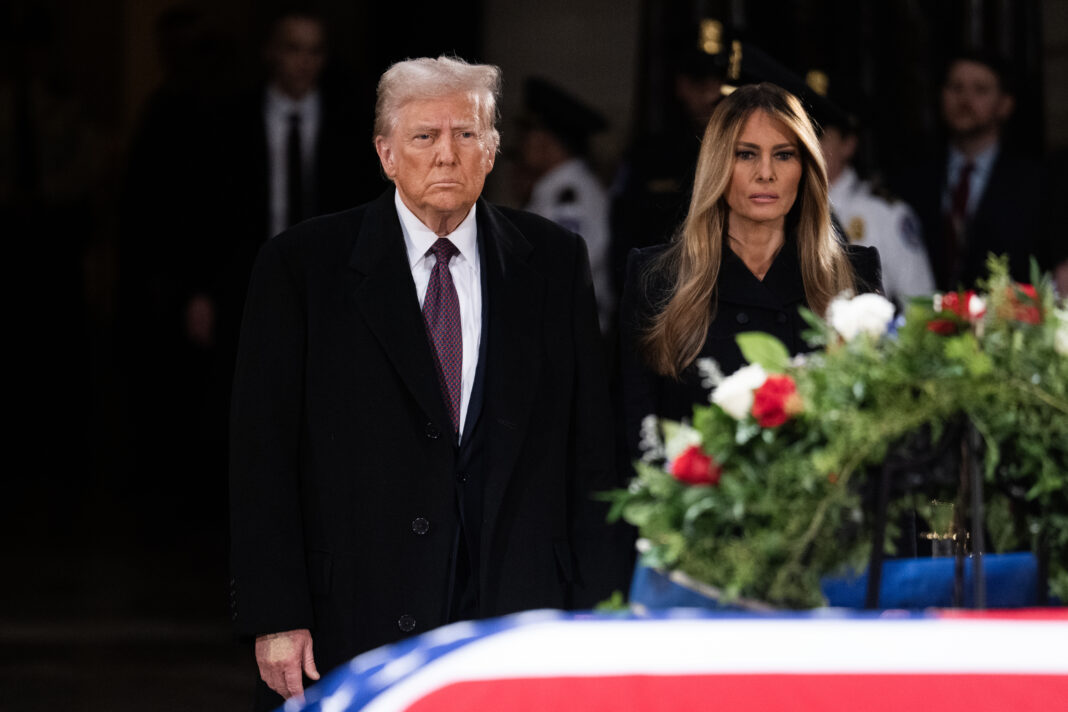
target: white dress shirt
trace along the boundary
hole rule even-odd
[[[459,426],[461,435],[464,429],[477,366],[481,334],[482,303],[479,256],[477,242],[476,206],[472,206],[470,212],[455,230],[446,236],[460,252],[450,260],[449,269],[457,294],[460,312],[462,339],[461,402]],[[423,305],[432,269],[436,262],[436,256],[426,254],[439,237],[420,221],[402,201],[399,192],[395,192],[395,201],[420,306]]]
[[[960,180],[961,174],[966,163],[971,162],[974,167],[969,180],[969,190],[966,208],[966,214],[969,219],[975,213],[986,187],[999,151],[999,144],[995,143],[970,159],[955,148],[950,146],[947,159],[947,177],[946,184],[943,189],[942,212],[946,215],[950,210],[954,192]]]
[[[312,91],[299,101],[295,101],[271,85],[266,92],[264,107],[264,115],[267,143],[269,175],[269,192],[268,237],[273,237],[286,228],[287,210],[287,150],[290,116],[296,112],[301,116],[301,148],[302,166],[305,183],[314,175],[315,151],[321,116],[321,102],[318,90]]]

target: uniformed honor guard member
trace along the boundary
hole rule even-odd
[[[524,86],[525,114],[521,121],[520,156],[522,168],[533,181],[530,197],[525,209],[540,215],[581,236],[587,245],[602,331],[607,331],[611,323],[614,307],[609,262],[609,198],[606,190],[588,163],[590,137],[608,127],[608,121],[597,111],[559,87],[540,77],[529,77]]]
[[[886,191],[861,178],[853,164],[859,144],[859,124],[856,116],[842,108],[845,92],[830,90],[830,82],[823,72],[811,71],[805,79],[814,92],[828,99],[823,110],[816,113],[822,126],[821,146],[827,167],[831,205],[845,239],[852,244],[876,247],[881,257],[883,285],[886,295],[903,308],[909,297],[931,294],[935,287],[919,220],[910,206]]]

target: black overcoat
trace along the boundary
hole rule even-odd
[[[667,249],[667,244],[631,251],[628,262],[626,284],[620,308],[623,444],[628,462],[640,457],[639,436],[642,419],[649,415],[675,420],[692,419],[694,404],[708,404],[710,389],[704,386],[696,363],[686,367],[677,381],[654,372],[644,361],[640,344],[641,335],[670,294],[672,284],[662,275],[649,272],[650,263]],[[808,327],[799,314],[799,308],[807,305],[795,238],[789,237],[762,281],[753,275],[738,256],[725,245],[716,290],[716,310],[698,359],[713,358],[725,376],[746,364],[735,339],[739,333],[754,331],[768,333],[782,341],[793,356],[809,349],[801,334]],[[857,292],[882,291],[881,267],[877,250],[873,247],[849,245],[845,247],[855,273]]]
[[[234,384],[231,420],[232,597],[236,631],[245,636],[302,628],[311,628],[320,673],[365,650],[445,624],[458,521],[457,489],[464,477],[439,388],[391,189],[376,201],[347,211],[310,220],[265,243],[257,259],[248,293]],[[485,308],[481,335],[486,344],[480,413],[475,416],[484,448],[480,477],[479,616],[493,616],[530,608],[587,608],[627,583],[629,555],[625,541],[604,524],[604,508],[589,495],[618,486],[612,455],[612,429],[604,365],[587,257],[581,238],[537,216],[480,202],[476,209]]]

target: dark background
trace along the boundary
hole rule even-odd
[[[130,379],[128,341],[122,336],[124,243],[120,239],[121,210],[131,145],[144,103],[162,77],[152,29],[160,13],[180,3],[164,0],[9,0],[0,6],[0,230],[6,250],[7,402],[12,404],[0,522],[0,710],[242,709],[254,674],[251,652],[233,642],[228,631],[225,464],[216,434],[207,436],[189,419],[154,424],[169,436],[146,445],[144,414],[130,404],[154,398],[162,410],[197,391],[203,354],[178,344],[148,393]],[[1054,166],[1068,143],[1068,92],[1060,79],[1068,67],[1068,4],[1060,0],[885,0],[701,1],[607,0],[360,3],[320,2],[331,36],[331,80],[347,86],[369,120],[374,82],[387,65],[404,57],[448,53],[501,65],[506,75],[502,113],[506,149],[486,191],[498,201],[508,202],[509,138],[523,76],[546,74],[612,117],[612,129],[594,144],[595,165],[609,181],[631,135],[660,127],[671,88],[665,68],[674,49],[695,42],[700,19],[717,18],[730,38],[754,42],[799,73],[818,68],[852,91],[855,107],[869,120],[863,159],[872,172],[889,173],[938,144],[937,91],[943,59],[958,46],[986,46],[1010,57],[1018,82],[1018,102],[1007,140]],[[245,0],[186,3],[201,16],[191,71],[206,94],[223,98],[259,79],[262,34],[281,3]],[[221,423],[225,407],[214,404],[194,417]],[[183,240],[163,246],[163,255],[181,253]],[[353,161],[374,161],[369,134],[365,152]]]

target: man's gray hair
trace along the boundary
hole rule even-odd
[[[374,128],[375,136],[388,137],[397,124],[400,110],[406,103],[416,100],[435,99],[460,93],[473,95],[484,140],[495,153],[499,150],[500,138],[496,126],[498,115],[497,104],[501,89],[501,71],[497,66],[485,64],[470,64],[459,58],[441,56],[436,59],[426,57],[406,60],[393,64],[382,76],[378,84]]]

